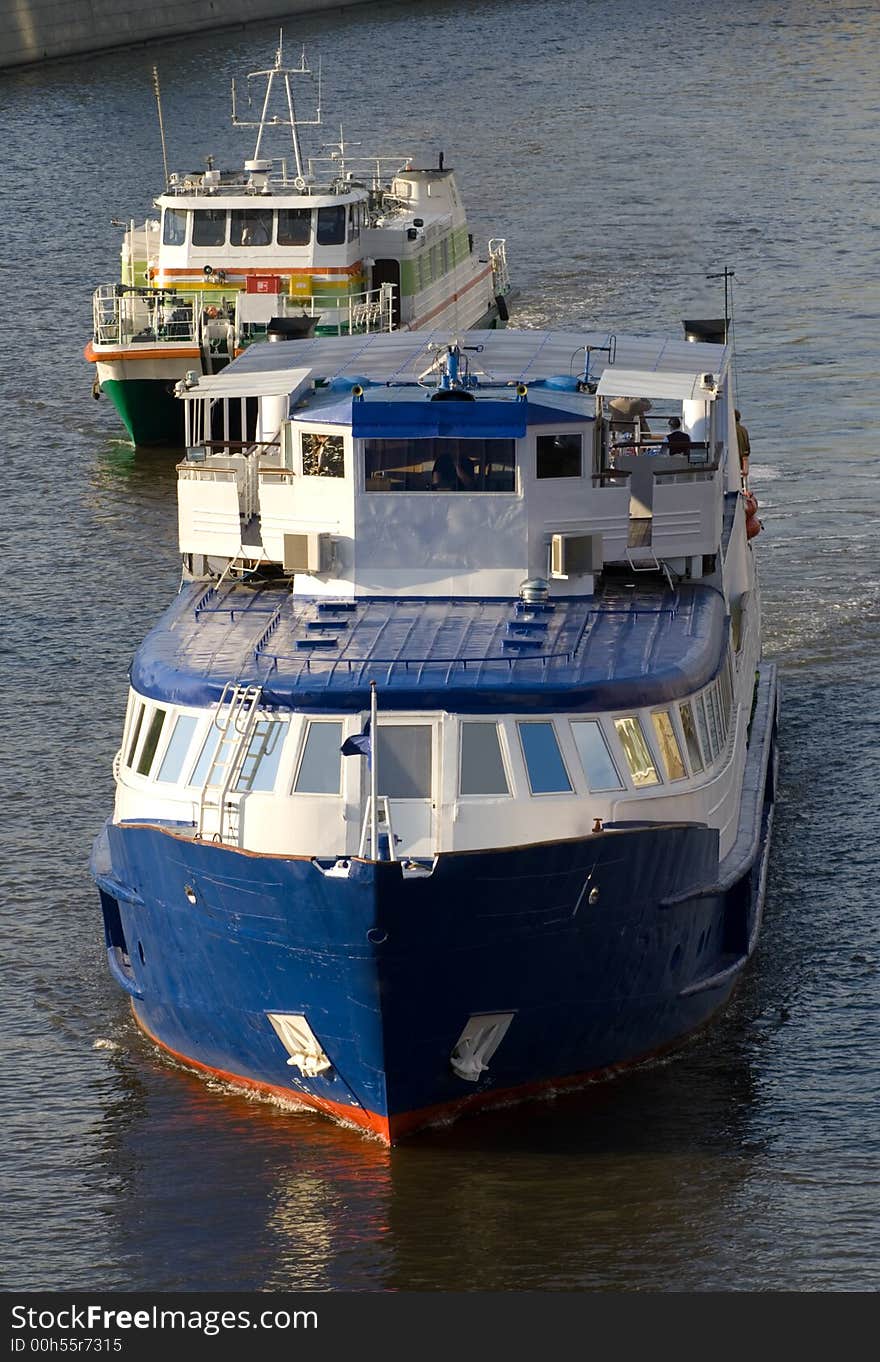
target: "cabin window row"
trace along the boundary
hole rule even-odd
[[[431,437],[418,439],[368,439],[364,441],[364,473],[366,489],[370,491],[468,491],[515,492],[515,441],[511,439],[474,439],[447,437]],[[578,478],[582,475],[583,457],[581,433],[564,433],[559,435],[540,435],[536,437],[535,472],[537,479]],[[303,432],[300,441],[302,474],[308,476],[345,477],[344,441],[342,436]]]
[[[235,247],[288,246],[336,245],[355,240],[367,222],[365,202],[310,208],[273,209],[257,205],[242,209],[194,209],[165,208],[163,215],[162,239],[166,246],[216,247],[228,245]]]
[[[716,679],[702,694],[675,706],[650,711],[648,722],[635,713],[604,721],[593,718],[515,720],[515,731],[531,795],[573,794],[582,781],[571,770],[572,755],[565,756],[569,732],[588,790],[595,793],[640,789],[683,780],[710,767],[725,747],[732,709],[732,689],[729,658]],[[123,760],[129,769],[160,784],[182,785],[198,791],[223,785],[233,760],[236,768],[230,788],[237,793],[270,792],[275,788],[290,720],[266,715],[256,722],[243,755],[234,752],[234,739],[214,720],[205,733],[197,715],[174,713],[162,706],[136,700],[131,714]],[[415,723],[382,723],[377,762],[377,783],[381,794],[396,799],[428,799],[432,793],[432,725]],[[504,727],[494,720],[461,720],[457,790],[459,797],[509,797],[514,786]],[[294,794],[340,795],[341,790],[343,726],[342,720],[306,720],[291,789]],[[167,719],[171,723],[163,752],[159,747]]]

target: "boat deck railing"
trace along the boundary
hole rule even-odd
[[[234,287],[221,294],[216,291],[101,285],[93,295],[93,341],[97,345],[161,344],[199,346],[211,354],[226,354],[267,336],[268,321],[250,322],[241,320]],[[314,293],[302,296],[278,295],[275,313],[280,318],[300,317],[315,318],[314,330],[324,334],[358,335],[395,329],[395,287],[388,282],[378,287],[338,297]]]

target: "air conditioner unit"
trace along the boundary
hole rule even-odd
[[[331,573],[335,566],[336,558],[334,541],[329,533],[283,534],[283,566],[285,571],[315,574]]]
[[[571,576],[599,573],[603,565],[603,547],[601,534],[578,534],[552,533],[550,543],[550,577],[556,579],[565,579]]]

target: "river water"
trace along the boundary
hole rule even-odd
[[[150,71],[158,63],[170,167],[237,164],[251,152],[250,137],[229,126],[229,79],[272,62],[278,30],[264,25],[2,76],[5,342],[0,353],[5,419],[3,686],[5,720],[2,903],[3,1203],[0,1284],[6,1291],[864,1291],[878,1288],[880,1144],[877,873],[880,697],[878,314],[876,136],[880,10],[857,0],[731,0],[719,10],[691,0],[432,0],[432,4],[375,4],[292,21],[285,43],[323,61],[326,130],[383,150],[454,165],[477,239],[505,235],[519,297],[513,323],[681,333],[681,318],[723,314],[722,269],[730,268],[741,411],[752,436],[752,483],[765,529],[757,541],[765,614],[765,653],[779,662],[783,694],[779,804],[760,948],[726,1013],[673,1059],[569,1097],[465,1120],[390,1152],[346,1130],[222,1090],[167,1063],[138,1033],[106,969],[99,906],[87,869],[90,844],[112,804],[111,760],[118,745],[132,652],[178,586],[174,457],[131,451],[106,400],[93,402],[86,343],[93,286],[116,278],[120,232],[109,220],[144,217],[162,180],[162,154]]]

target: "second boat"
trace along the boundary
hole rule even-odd
[[[257,130],[252,156],[240,170],[219,170],[210,155],[203,170],[185,173],[165,171],[165,188],[154,201],[159,216],[126,227],[122,245],[120,282],[98,286],[93,298],[93,331],[83,354],[96,367],[92,393],[109,397],[135,446],[183,447],[182,409],[174,396],[175,384],[189,373],[213,375],[255,341],[441,327],[459,331],[505,324],[511,292],[504,239],[490,239],[481,254],[474,243],[453,171],[439,152],[435,166],[416,166],[409,157],[352,157],[340,129],[339,141],[308,158],[301,147],[300,127],[321,125],[321,82],[303,57],[298,67],[285,67],[281,42],[271,68],[248,74],[248,83],[264,83],[253,119],[242,116],[233,81],[232,118],[234,126]],[[310,119],[299,119],[293,94],[297,80],[308,84],[317,100]],[[290,134],[285,156],[270,157],[267,142],[281,128]],[[162,128],[158,76],[154,73]]]

